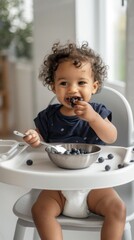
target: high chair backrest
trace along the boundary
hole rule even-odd
[[[109,87],[104,86],[101,91],[101,92],[92,96],[92,102],[103,103],[108,109],[112,111],[112,121],[113,123],[116,127],[118,132],[118,136],[117,141],[113,144],[117,146],[122,146],[126,147],[128,146],[132,146],[134,142],[133,135],[133,116],[131,108],[128,102],[124,96],[120,93],[114,89]],[[55,97],[51,100],[50,104],[51,104],[56,101],[55,100],[56,98]]]
[[[128,102],[124,96],[120,93],[114,89],[109,87],[103,87],[103,88],[100,93],[94,95],[92,99],[92,101],[94,101],[102,103],[109,109],[112,111],[112,121],[115,126],[116,126],[118,132],[118,136],[117,140],[114,144],[114,145],[119,146],[123,146],[125,147],[130,146],[134,143],[133,134],[133,116],[131,108]]]

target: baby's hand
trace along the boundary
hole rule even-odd
[[[84,101],[77,101],[75,107],[74,105],[74,110],[75,114],[81,118],[82,119],[88,122],[92,121],[94,120],[96,116],[96,112],[95,112],[90,104]]]
[[[25,132],[25,134],[26,136],[23,138],[26,143],[27,143],[33,147],[38,147],[40,144],[40,137],[37,131],[32,129],[31,129]]]

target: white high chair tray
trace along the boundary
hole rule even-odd
[[[32,188],[45,189],[74,190],[81,189],[98,188],[102,188],[111,187],[124,184],[130,182],[134,180],[134,147],[123,148],[125,147],[107,146],[101,146],[102,151],[99,156],[105,158],[104,162],[100,163],[99,164],[98,160],[89,167],[84,169],[77,170],[73,170],[63,169],[58,167],[51,162],[45,150],[44,146],[34,149],[24,143],[18,143],[15,150],[12,154],[12,156],[9,154],[8,158],[4,158],[0,157],[0,181],[9,184],[28,187]],[[110,166],[110,170],[106,172],[105,168],[106,164]],[[32,165],[28,166],[27,164],[27,160],[32,160]],[[113,159],[108,159],[108,154],[113,154]],[[123,168],[119,168],[118,165],[123,165]]]
[[[0,156],[3,154],[5,154],[10,151],[12,147],[16,145],[17,141],[13,140],[4,140],[0,139]]]

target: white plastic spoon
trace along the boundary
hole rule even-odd
[[[60,145],[57,145],[55,146],[42,141],[40,141],[40,143],[50,148],[50,149],[54,149],[56,152],[64,154],[63,153],[68,149],[66,149]],[[14,130],[13,133],[18,136],[21,137],[25,137],[28,136],[18,131]]]

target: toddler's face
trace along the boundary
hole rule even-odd
[[[91,98],[92,94],[95,94],[98,88],[98,81],[94,81],[94,77],[92,72],[90,63],[86,62],[83,62],[81,67],[77,68],[75,67],[71,61],[68,61],[61,63],[58,67],[55,74],[55,81],[53,87],[52,85],[53,90],[61,104],[68,108],[71,108],[70,102],[70,98],[74,97],[74,98],[78,97],[83,99],[83,101],[89,102]]]

